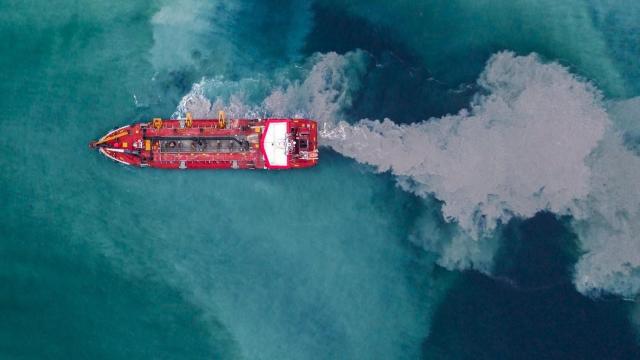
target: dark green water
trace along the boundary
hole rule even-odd
[[[507,48],[525,54],[532,51],[571,66],[571,70],[594,81],[611,99],[638,96],[637,37],[637,5],[576,0],[568,2],[496,1],[301,2],[290,0],[250,1],[198,1],[185,0],[109,2],[87,0],[29,1],[0,0],[0,201],[0,359],[72,358],[207,359],[313,359],[638,358],[638,344],[627,318],[631,304],[614,300],[592,300],[575,292],[569,272],[580,252],[579,244],[564,222],[550,215],[510,224],[504,232],[510,241],[499,250],[494,280],[474,272],[452,272],[435,265],[434,254],[409,240],[419,226],[420,215],[440,209],[397,187],[391,174],[378,175],[327,148],[321,151],[321,166],[304,172],[172,172],[123,168],[87,149],[87,143],[117,125],[173,114],[181,98],[203,77],[221,77],[231,82],[270,76],[279,69],[295,69],[315,52],[367,50],[362,83],[345,115],[350,119],[391,117],[405,123],[459,111],[476,92],[475,81],[491,53]]]
[[[632,305],[616,299],[601,300],[596,303],[579,294],[570,283],[571,266],[575,260],[577,248],[574,237],[567,233],[565,225],[551,214],[543,213],[529,220],[510,224],[507,230],[509,242],[504,246],[496,264],[496,278],[490,279],[473,272],[465,272],[447,294],[432,323],[431,335],[423,344],[426,357],[437,359],[535,359],[545,358],[570,359],[633,359],[640,356],[640,348],[632,345],[636,340],[633,330],[628,322],[628,311]]]

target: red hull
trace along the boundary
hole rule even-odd
[[[140,167],[149,167],[169,169],[279,169],[304,168],[316,165],[318,160],[317,125],[315,121],[304,119],[235,119],[227,121],[223,119],[191,119],[189,115],[187,119],[173,120],[164,120],[156,119],[149,123],[138,123],[122,127],[109,132],[99,140],[89,144],[93,148],[97,148],[104,155],[120,163]]]

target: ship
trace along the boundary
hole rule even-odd
[[[217,119],[194,119],[189,112],[184,118],[170,119],[153,118],[150,122],[127,125],[110,131],[98,140],[90,143],[90,148],[96,149],[105,156],[119,163],[136,167],[146,167],[166,169],[285,169],[308,168],[316,165],[318,161],[317,123],[313,120],[292,118],[288,119],[275,118],[259,119],[226,119],[224,112],[220,112]]]

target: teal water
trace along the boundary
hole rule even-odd
[[[388,117],[405,124],[465,108],[478,90],[475,82],[490,55],[505,48],[524,54],[534,51],[569,66],[572,71],[595,82],[609,100],[639,96],[637,30],[639,7],[635,3],[575,0],[567,3],[522,1],[403,1],[395,2],[182,0],[109,2],[87,0],[25,1],[0,0],[0,187],[0,358],[316,359],[635,358],[639,352],[634,330],[627,317],[633,304],[616,298],[592,299],[579,294],[571,283],[571,270],[581,253],[579,241],[563,219],[547,214],[507,224],[492,276],[447,270],[437,265],[434,251],[414,239],[424,232],[424,218],[435,218],[434,228],[447,228],[440,216],[440,204],[401,190],[392,174],[374,174],[369,168],[324,147],[320,166],[305,172],[172,172],[123,168],[87,149],[87,142],[118,125],[173,114],[183,96],[204,77],[221,79],[223,85],[208,90],[211,97],[241,93],[253,107],[282,84],[303,82],[305,68],[315,52],[364,50],[365,62],[353,64],[362,81],[342,115],[348,120]],[[340,88],[340,83],[329,81],[322,94]]]

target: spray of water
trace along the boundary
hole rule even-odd
[[[450,268],[473,268],[489,272],[501,226],[513,218],[529,218],[542,211],[571,216],[585,253],[576,266],[574,279],[577,289],[586,294],[608,292],[630,297],[640,292],[640,243],[637,238],[640,212],[640,158],[630,150],[616,124],[633,124],[628,118],[637,113],[636,100],[606,105],[600,91],[588,81],[574,75],[565,67],[556,63],[544,63],[537,55],[517,56],[510,52],[501,52],[492,57],[478,80],[481,89],[469,107],[456,114],[407,125],[396,124],[391,119],[349,122],[345,114],[358,90],[369,59],[365,53],[359,51],[340,55],[333,53],[313,56],[303,67],[300,79],[268,83],[272,91],[260,102],[246,106],[246,94],[239,92],[224,99],[218,98],[212,102],[205,88],[213,86],[207,81],[195,85],[193,91],[183,99],[178,110],[209,111],[217,106],[229,106],[233,111],[276,116],[307,116],[320,120],[322,142],[344,155],[370,165],[377,171],[394,173],[402,187],[427,199],[434,197],[442,202],[442,215],[447,222],[456,225],[454,230],[441,231],[415,239],[427,248],[440,254],[440,264]]]
[[[422,196],[432,195],[444,202],[443,213],[446,220],[458,224],[462,232],[447,250],[462,251],[462,255],[443,254],[444,266],[490,268],[470,258],[465,262],[466,253],[477,253],[478,243],[491,242],[498,227],[514,217],[528,218],[543,210],[562,215],[571,215],[585,254],[576,265],[574,282],[579,291],[588,294],[606,292],[632,297],[640,291],[640,262],[639,247],[640,189],[636,180],[640,178],[640,158],[626,147],[603,103],[601,93],[588,82],[573,75],[565,68],[555,63],[543,63],[536,55],[520,56],[505,51],[492,57],[478,82],[483,89],[468,109],[456,114],[409,125],[398,125],[389,120],[362,120],[354,124],[342,122],[326,133],[327,143],[342,154],[371,165],[378,171],[388,171],[411,180],[405,187]],[[626,107],[634,108],[633,103],[625,103]],[[490,255],[479,257],[486,262]],[[486,246],[489,252],[495,247]]]

